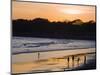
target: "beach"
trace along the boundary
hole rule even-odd
[[[47,51],[41,52],[41,51],[29,53],[24,53],[20,54],[12,55],[12,73],[30,73],[41,72],[56,71],[60,71],[71,70],[81,67],[85,64],[89,62],[90,61],[95,59],[95,52],[96,52],[95,48],[85,48],[83,49],[77,49],[67,50],[63,50]],[[74,60],[73,58],[74,56]],[[86,56],[86,60],[85,58]]]

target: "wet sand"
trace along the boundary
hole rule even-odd
[[[37,53],[29,53],[14,55],[12,55],[12,73],[30,73],[39,72],[54,71],[59,71],[72,70],[77,68],[78,70],[78,67],[82,67],[84,65],[82,64],[88,63],[89,60],[95,59],[95,48],[90,48],[86,49],[82,49],[68,50],[52,51],[44,52],[40,52],[40,56],[39,58]],[[73,56],[74,54],[74,58],[73,60]],[[85,57],[86,55],[86,59],[85,61]],[[88,53],[93,53],[91,54]]]

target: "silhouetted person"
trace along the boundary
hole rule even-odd
[[[69,60],[70,60],[68,56],[67,58],[68,66],[69,69],[69,63],[70,65]]]
[[[72,55],[72,67],[74,67],[74,55]]]
[[[84,64],[86,64],[86,55],[84,55]]]
[[[40,53],[38,51],[38,60],[40,60]]]
[[[79,66],[80,58],[78,56],[77,62],[78,67]]]

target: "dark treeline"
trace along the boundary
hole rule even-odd
[[[37,37],[52,38],[59,38],[74,39],[86,39],[95,40],[96,36],[96,23],[93,21],[83,22],[79,19],[77,19],[73,21],[69,21],[59,22],[61,21],[55,22],[51,22],[47,19],[40,18],[36,18],[32,20],[28,20],[20,19],[14,20],[12,21],[13,27],[12,25],[13,31],[12,29],[13,33],[13,36],[18,36],[33,37]]]

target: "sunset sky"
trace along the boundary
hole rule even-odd
[[[38,17],[42,18],[46,18],[50,20],[51,21],[62,21],[69,20],[71,21],[77,19],[82,19],[80,20],[85,21],[94,20],[95,22],[95,6],[87,6],[71,5],[67,5],[67,4],[65,5],[61,4],[63,5],[59,4],[53,4],[41,3],[25,2],[19,2],[13,1],[12,4],[12,19],[27,19],[31,20],[29,19],[40,18]]]

